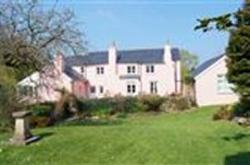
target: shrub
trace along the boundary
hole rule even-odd
[[[16,94],[14,89],[11,87],[5,87],[0,85],[0,131],[11,131],[14,125],[14,121],[12,117],[12,113],[15,111],[20,110],[22,110],[22,106],[17,100]]]
[[[160,109],[161,105],[165,102],[163,101],[166,101],[166,98],[158,96],[159,95],[143,95],[139,97],[139,101],[143,104],[143,109],[144,107],[145,111],[153,111],[157,112],[161,111],[161,107]]]
[[[221,106],[219,110],[219,111],[216,112],[213,116],[213,120],[232,120],[233,116],[234,116],[233,114],[232,107],[227,105],[223,106]]]
[[[32,112],[32,116],[30,120],[30,123],[31,127],[44,127],[52,124],[51,116],[54,110],[55,104],[51,102],[46,102],[48,103],[40,103],[27,106],[27,109]]]
[[[118,113],[130,113],[142,111],[145,111],[146,108],[144,104],[136,97],[127,97],[117,96],[112,99],[112,106],[111,104],[112,112],[113,114]]]
[[[233,108],[233,112],[235,116],[242,117],[250,117],[250,112],[248,107],[246,107],[246,105],[241,103],[237,103],[233,106],[232,110]]]
[[[145,109],[143,104],[135,97],[128,97],[116,96],[112,98],[93,99],[83,100],[82,100],[78,102],[78,106],[80,111],[83,116],[91,116],[96,115],[102,117],[113,115],[120,113],[130,113],[139,111],[143,111]]]
[[[52,124],[50,117],[46,116],[48,117],[44,116],[32,116],[30,121],[30,125],[32,128],[37,127],[44,127],[48,126]]]
[[[30,110],[31,111],[33,116],[48,117],[50,116],[54,109],[54,103],[46,102],[48,103],[43,103],[35,104],[28,106],[28,110]]]
[[[111,104],[111,98],[104,98],[102,99],[89,99],[78,101],[78,106],[80,113],[84,116],[91,116],[96,115],[101,116],[108,115],[112,113]]]
[[[179,95],[170,95],[166,100],[161,106],[161,110],[166,112],[177,111],[183,111],[188,109],[192,107],[193,104],[192,104],[191,100],[185,97],[183,97]]]

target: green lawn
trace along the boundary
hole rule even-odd
[[[40,129],[33,130],[33,133],[43,136],[42,140],[24,147],[12,147],[2,143],[0,145],[0,164],[33,164],[94,164],[126,164],[130,165],[137,164],[150,164],[148,165],[158,164],[225,164],[229,165],[234,164],[250,164],[250,129],[237,126],[236,124],[224,121],[212,122],[212,115],[216,110],[216,108],[207,107],[188,112],[173,114],[134,114],[119,122],[108,125],[63,126]],[[0,135],[0,141],[6,140],[9,135]]]

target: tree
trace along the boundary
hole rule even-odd
[[[5,127],[10,125],[11,116],[11,112],[17,110],[17,106],[22,106],[18,100],[15,90],[15,83],[36,70],[41,69],[44,65],[48,64],[51,58],[58,50],[64,54],[69,55],[79,55],[84,52],[86,43],[83,32],[79,30],[79,24],[75,19],[74,13],[68,9],[57,9],[57,0],[51,7],[43,6],[42,1],[34,0],[2,0],[0,3],[0,75],[0,126]]]
[[[198,56],[189,52],[186,50],[182,50],[180,51],[181,57],[181,76],[183,80],[182,80],[186,85],[187,83],[187,85],[192,83],[193,81],[192,72],[198,63]]]
[[[245,1],[241,9],[233,13],[230,13],[222,16],[211,18],[206,18],[199,20],[199,25],[194,28],[197,29],[201,29],[205,32],[215,28],[216,29],[222,31],[226,31],[230,33],[230,36],[227,48],[226,47],[227,65],[228,70],[227,77],[229,82],[234,84],[234,89],[240,96],[240,109],[241,115],[250,115],[250,0],[245,0]]]
[[[57,9],[57,0],[50,9],[48,6],[44,7],[41,1],[35,0],[25,0],[21,1],[15,0],[4,0],[0,2],[0,55],[2,56],[4,61],[7,66],[13,67],[18,70],[27,71],[29,75],[30,70],[39,69],[58,51],[62,52],[67,55],[78,55],[84,53],[86,42],[83,38],[85,34],[79,30],[79,23],[75,19],[74,13],[68,9]],[[27,75],[20,75],[19,79]]]

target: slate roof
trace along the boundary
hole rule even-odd
[[[195,77],[197,76],[208,68],[216,62],[225,55],[219,55],[221,56],[217,56],[206,61],[201,64],[194,70],[193,75]]]
[[[145,64],[150,63],[163,63],[164,49],[141,49],[139,50],[125,50],[117,51],[117,63],[141,63]],[[90,65],[107,64],[108,62],[108,51],[101,51],[97,52],[91,52],[84,56],[76,56],[66,57],[65,60],[67,65],[72,66]],[[172,56],[172,60],[175,61],[180,60],[180,56],[179,49],[175,48],[172,48],[171,51]]]
[[[80,74],[74,70],[69,66],[65,66],[64,71],[65,74],[74,80],[84,80],[85,78]]]

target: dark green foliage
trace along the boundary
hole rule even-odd
[[[205,32],[206,32],[213,29],[214,27],[218,30],[223,31],[221,30],[226,30],[230,27],[234,25],[233,21],[230,19],[233,14],[229,13],[230,14],[227,14],[220,16],[212,18],[208,18],[198,19],[199,25],[198,25],[194,28],[195,30],[202,29],[204,33]]]
[[[78,105],[80,113],[85,114],[83,115],[87,116],[106,114],[110,114],[111,112],[111,100],[109,98],[106,98],[102,99],[94,99],[84,100],[78,101]]]
[[[235,86],[234,90],[240,95],[240,103],[241,109],[245,109],[242,111],[247,114],[250,110],[250,4],[248,1],[248,4],[245,4],[242,10],[238,11],[236,19],[237,19],[237,28],[231,30],[230,35],[229,43],[227,48],[226,51],[228,58],[227,62],[228,72],[227,77],[229,81],[230,82],[234,84]]]
[[[131,113],[135,112],[144,111],[146,107],[143,104],[137,97],[121,97],[119,96],[112,99],[112,111],[116,113],[118,112],[123,113]]]
[[[8,98],[9,92],[6,88],[0,87],[0,106],[1,104],[0,109],[0,132],[2,129],[2,131],[6,129],[6,128],[10,128],[11,124],[11,120],[10,122],[11,116],[11,111],[10,111],[7,109],[9,100]]]
[[[144,111],[144,105],[135,97],[126,97],[116,96],[118,97],[111,98],[95,99],[83,100],[78,102],[78,106],[81,113],[85,114],[87,116],[97,115],[98,116],[112,115],[120,113],[129,113],[141,111]]]
[[[13,87],[9,86],[0,86],[0,131],[10,131],[13,127],[13,125],[12,112],[19,111],[23,110],[23,106],[21,103],[17,102],[17,99],[15,94],[15,90]]]
[[[79,122],[85,124],[90,123],[94,120],[108,120],[113,117],[118,118],[126,118],[129,113],[142,112],[150,112],[175,111],[181,111],[186,110],[192,106],[192,104],[189,99],[179,96],[175,96],[163,97],[156,95],[144,95],[137,97],[127,97],[117,96],[112,98],[92,99],[80,100],[76,99],[76,106],[78,110],[76,116],[71,112],[69,106],[68,108],[69,103],[66,98],[62,103],[60,114],[60,118],[55,118],[54,116],[56,109],[58,103],[55,104],[51,103],[36,104],[28,107],[33,113],[32,122],[32,126],[42,127],[54,124],[60,124],[68,120],[73,117],[77,117],[72,119],[74,124],[74,121]]]
[[[50,116],[54,109],[54,103],[47,102],[47,103],[36,104],[28,106],[28,110],[32,110],[31,111],[34,116],[42,116],[40,117],[44,116],[42,117],[46,116]]]
[[[227,77],[230,83],[234,84],[234,91],[238,93],[240,97],[240,102],[237,107],[236,111],[243,113],[238,115],[244,115],[244,113],[249,114],[250,108],[250,0],[245,0],[244,4],[242,8],[236,12],[231,14],[226,14],[226,15],[213,18],[200,20],[200,25],[197,26],[196,29],[203,29],[203,31],[207,31],[207,30],[212,28],[215,23],[215,29],[222,30],[226,30],[230,33],[230,37],[228,45],[226,50],[227,60],[227,66],[228,70]]]
[[[233,110],[231,106],[225,105],[226,106],[221,106],[219,110],[213,115],[213,120],[232,120],[234,116],[234,114]]]
[[[51,116],[54,110],[55,105],[52,103],[48,102],[46,103],[35,104],[27,106],[27,110],[31,111],[32,112],[32,116],[30,120],[30,123],[31,127],[45,127],[53,124],[51,118]]]
[[[240,102],[238,103],[233,106],[234,111],[234,115],[236,116],[243,117],[250,117],[250,112],[248,106],[248,104],[243,104]]]
[[[160,108],[161,106],[164,102],[165,100],[166,102],[166,98],[158,96],[159,95],[144,95],[139,98],[140,102],[144,105],[145,109],[145,111],[153,111],[158,112],[162,110]]]

